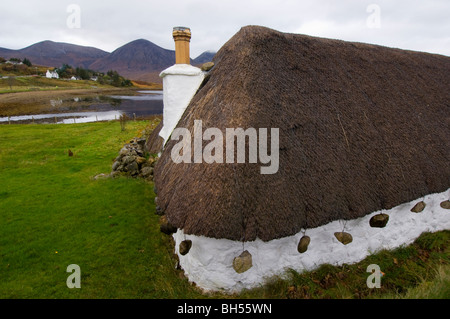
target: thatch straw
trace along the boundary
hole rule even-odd
[[[145,144],[144,149],[147,152],[151,154],[156,154],[160,152],[162,148],[163,144],[163,138],[159,136],[159,132],[160,132],[163,126],[163,121],[160,121],[159,123],[151,133]]]
[[[178,142],[169,140],[155,170],[154,178],[158,191],[158,201],[170,223],[190,234],[247,241],[259,238],[265,241],[295,234],[302,229],[316,227],[337,219],[353,219],[381,209],[387,209],[430,193],[441,192],[449,187],[450,173],[449,157],[450,58],[445,56],[278,32],[267,28],[251,26],[243,28],[221,48],[214,58],[215,65],[201,88],[190,103],[178,125],[193,131],[194,120],[203,120],[203,128],[218,127],[225,133],[225,128],[280,128],[280,164],[278,174],[260,175],[260,164],[175,164],[171,159],[171,149]]]

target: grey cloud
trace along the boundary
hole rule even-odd
[[[246,0],[211,1],[201,0],[129,1],[55,0],[35,1],[17,0],[12,3],[5,2],[0,3],[0,47],[21,48],[42,40],[49,40],[93,46],[107,51],[111,51],[126,43],[139,38],[147,39],[164,48],[170,49],[174,47],[171,32],[173,26],[182,25],[192,28],[191,55],[195,57],[205,50],[217,50],[235,33],[243,26],[251,24],[262,25],[282,31],[307,33],[311,35],[378,44],[450,55],[450,21],[447,16],[450,11],[450,2],[446,0],[389,1],[385,0],[316,1],[312,0],[299,1],[293,0],[266,1]],[[78,4],[81,9],[81,29],[68,29],[66,22],[69,15],[66,11],[68,4]],[[366,24],[366,19],[370,13],[366,12],[367,6],[373,3],[380,7],[381,27],[377,29],[369,29]]]

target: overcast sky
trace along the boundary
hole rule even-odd
[[[149,40],[164,48],[173,50],[172,27],[177,26],[186,26],[192,28],[191,57],[194,58],[204,51],[209,50],[216,51],[244,25],[261,25],[285,32],[300,33],[322,37],[377,44],[393,47],[450,55],[450,0],[444,0],[357,0],[297,0],[272,0],[268,1],[244,0],[186,0],[182,1],[168,0],[129,0],[125,1],[63,0],[16,0],[12,1],[0,0],[0,47],[19,49],[40,41],[49,40],[96,47],[110,52],[131,41],[142,38]]]

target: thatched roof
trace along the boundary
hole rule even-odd
[[[162,149],[163,145],[163,138],[159,136],[159,134],[163,126],[163,121],[160,121],[159,123],[153,130],[149,136],[146,142],[143,150],[151,154],[155,154],[159,153]]]
[[[260,175],[261,164],[183,164],[175,164],[171,159],[171,149],[178,142],[169,140],[155,169],[154,179],[158,190],[158,204],[165,212],[170,223],[190,234],[247,241],[259,238],[265,241],[292,235],[306,228],[316,227],[337,219],[353,219],[381,209],[386,209],[431,193],[444,191],[450,185],[450,58],[445,56],[279,32],[262,27],[251,26],[243,28],[224,45],[214,58],[215,65],[186,110],[178,125],[193,131],[194,120],[203,120],[203,128],[216,127],[225,132],[225,128],[280,128],[279,171],[272,175]]]

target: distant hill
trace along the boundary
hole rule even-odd
[[[138,39],[122,46],[106,56],[99,59],[90,65],[90,68],[96,70],[104,72],[111,70],[116,70],[120,74],[131,79],[155,82],[159,81],[159,73],[164,69],[174,64],[175,58],[175,51],[162,48],[147,40],[142,39]]]
[[[63,63],[68,64],[74,67],[80,67],[87,68],[95,61],[109,54],[108,52],[96,48],[64,43],[49,41],[43,41],[19,50],[12,50],[0,48],[0,56],[6,58],[10,58],[14,57],[23,59],[24,58],[28,58],[33,64],[50,66],[53,67],[60,67]]]
[[[96,48],[76,45],[72,44],[49,41],[43,41],[19,50],[12,50],[4,48],[0,48],[0,56],[8,59],[14,57],[23,59],[27,58],[34,64],[52,67],[59,67],[63,64],[68,64],[74,67],[81,67],[103,72],[114,70],[123,76],[133,80],[161,83],[159,75],[162,70],[174,64],[175,60],[175,51],[162,48],[155,44],[145,39],[138,39],[122,46],[110,53]],[[191,59],[191,64],[196,65],[202,64],[211,60],[215,53],[210,51],[206,51],[194,59]]]
[[[16,52],[16,50],[14,50],[3,48],[0,47],[0,57],[3,57],[8,59],[12,57],[15,57],[10,55],[14,52]]]
[[[192,61],[194,65],[199,65],[204,63],[212,61],[213,58],[216,53],[217,52],[209,51],[205,51]]]

